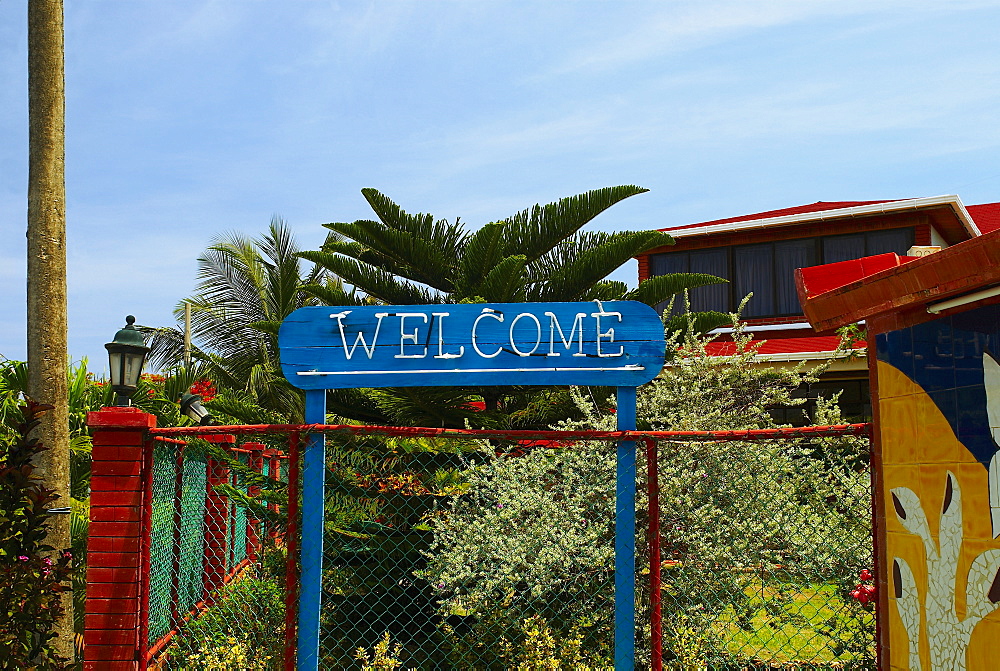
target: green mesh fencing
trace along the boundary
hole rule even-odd
[[[232,558],[231,562],[233,569],[247,558],[247,528],[248,522],[247,507],[233,504],[232,546]],[[237,454],[239,464],[245,468],[249,468],[249,455],[245,453]],[[241,488],[239,475],[234,473],[233,482],[234,486]]]
[[[561,441],[468,436],[351,435],[333,430],[328,433],[319,665],[321,669],[607,669],[613,666],[615,441],[610,438]],[[638,442],[635,668],[653,668],[658,655],[665,669],[734,671],[764,669],[875,669],[873,605],[852,597],[864,569],[873,570],[868,439],[797,437],[783,440],[679,442],[660,438],[655,448],[658,515],[651,518],[646,444]],[[285,557],[282,512],[261,527],[262,550],[246,564],[246,534],[254,513],[225,500],[225,566],[233,575],[208,593],[208,604],[192,612],[181,607],[167,630],[177,631],[161,657],[165,669],[280,669],[284,664]],[[180,564],[178,603],[196,603],[206,596],[203,584],[211,528],[205,528],[207,463],[184,458]],[[170,491],[177,473],[164,464],[154,474],[154,491]],[[249,488],[238,472],[250,462],[235,457],[226,482],[240,492]],[[152,588],[150,630],[164,627],[151,613],[164,599]],[[660,560],[651,566],[652,529],[656,526]],[[659,601],[659,636],[653,641],[653,604]],[[289,462],[280,462],[281,483],[287,482]],[[398,660],[398,667],[385,666],[387,657]]]
[[[249,510],[251,505],[267,506],[248,497],[251,487],[260,488],[264,482],[252,469],[249,453],[210,446],[195,440],[187,446],[159,440],[154,443],[148,645],[156,669],[283,669],[285,607],[284,603],[285,563],[282,534],[267,533],[276,522],[272,518],[262,533],[248,535],[252,519],[259,519],[261,512]]]
[[[865,568],[874,572],[867,439],[842,437],[740,442],[658,443],[662,651],[665,668],[746,669],[780,668],[815,669],[875,669],[874,603],[863,603],[851,596]],[[647,621],[651,594],[647,581],[640,585],[642,619]],[[647,479],[643,473],[638,515],[645,516]],[[647,576],[650,569],[648,552],[642,560]]]
[[[376,646],[388,639],[389,650],[407,669],[608,668],[613,658],[613,571],[614,443],[600,442],[555,450],[508,441],[431,438],[344,438],[334,433],[327,438],[328,469],[321,628],[321,668],[360,669],[374,660]]]
[[[173,540],[175,488],[177,467],[178,445],[157,441],[154,446],[152,489],[151,533],[150,556],[148,640],[153,642],[167,633],[171,626],[171,592],[174,575],[173,564]]]
[[[611,668],[613,664],[613,604],[615,442],[607,440],[567,442],[381,437],[327,436],[327,481],[320,669],[361,669],[373,663],[380,643],[407,669],[543,669]],[[874,669],[874,607],[851,598],[863,569],[872,569],[871,504],[866,438],[798,438],[786,441],[658,443],[661,633],[659,644],[664,669]],[[652,668],[648,479],[639,445],[636,668]]]
[[[183,479],[181,499],[180,539],[178,581],[178,614],[184,616],[203,598],[203,583],[205,504],[207,490],[206,461],[201,456],[186,456],[183,462]]]

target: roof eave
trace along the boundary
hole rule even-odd
[[[684,228],[670,229],[658,229],[676,238],[686,238],[696,236],[764,228],[793,226],[820,221],[855,218],[902,212],[915,211],[944,206],[948,206],[965,231],[973,238],[982,234],[957,195],[938,196],[903,200],[798,214]]]

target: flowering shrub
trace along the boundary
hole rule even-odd
[[[219,671],[223,670],[256,671],[267,671],[273,666],[269,664],[271,657],[266,655],[261,655],[256,652],[256,647],[246,634],[238,638],[230,636],[222,643],[207,639],[197,652],[187,658],[184,668],[189,671]]]
[[[696,639],[704,655],[728,654],[720,637],[726,626],[753,630],[755,618],[769,618],[778,626],[796,616],[775,598],[763,606],[750,600],[749,586],[774,571],[804,587],[814,583],[852,584],[860,566],[870,561],[870,507],[865,441],[846,437],[793,442],[659,443],[665,657],[681,660]],[[434,537],[422,576],[436,587],[443,614],[468,613],[476,618],[474,637],[488,636],[484,626],[500,612],[527,617],[539,615],[561,636],[584,616],[595,624],[583,639],[583,652],[596,654],[609,648],[611,636],[615,450],[602,441],[582,442],[557,450],[538,450],[516,459],[499,458],[469,472],[469,493],[433,519]],[[638,390],[639,428],[658,430],[708,430],[760,428],[774,425],[767,408],[772,405],[795,405],[790,393],[809,375],[797,370],[771,369],[757,365],[755,353],[744,338],[736,356],[721,361],[706,354],[703,341],[689,338],[672,364],[658,379]],[[614,429],[615,418],[586,390],[575,390],[575,399],[585,419],[560,423],[559,429]],[[851,620],[837,619],[839,640],[857,639],[861,655],[872,640],[862,616]],[[637,549],[646,548],[643,528],[647,526],[644,468],[640,465]],[[817,423],[840,424],[835,403],[819,399]],[[648,621],[649,590],[643,581],[638,622]],[[640,655],[648,655],[648,637],[640,634]],[[648,565],[647,557],[638,557],[638,566]]]
[[[877,594],[877,588],[872,584],[864,584],[873,580],[873,576],[868,569],[864,569],[858,577],[862,582],[855,587],[850,593],[850,596],[863,605],[871,603],[873,608],[876,602]]]
[[[364,648],[360,647],[356,649],[354,657],[360,662],[362,671],[392,671],[399,668],[403,664],[398,658],[402,652],[402,646],[398,644],[392,646],[388,630],[374,647],[370,656]]]
[[[189,391],[190,393],[200,395],[203,402],[209,402],[215,399],[217,394],[217,390],[212,380],[205,378],[203,378],[196,381],[190,386]]]
[[[43,486],[32,465],[33,458],[45,448],[38,440],[27,436],[38,424],[40,415],[52,407],[29,402],[22,408],[23,422],[0,443],[0,656],[5,668],[65,668],[68,661],[58,656],[52,648],[53,625],[62,614],[61,593],[67,589],[71,576],[71,551],[57,552],[45,542],[46,528],[50,515],[45,508],[59,497]]]
[[[507,645],[508,668],[516,668],[520,671],[594,671],[609,670],[613,668],[607,659],[597,665],[593,665],[586,658],[582,650],[582,637],[578,628],[572,628],[565,638],[560,639],[541,616],[535,615],[523,620],[522,625],[523,640],[518,645]]]
[[[171,665],[206,671],[222,669],[272,669],[280,666],[283,654],[284,638],[284,594],[276,579],[250,574],[224,586],[215,594],[216,602],[203,613],[183,626],[177,636],[170,654]],[[241,659],[249,659],[248,666],[237,662]],[[197,658],[189,658],[193,651]],[[184,661],[192,662],[185,667]]]

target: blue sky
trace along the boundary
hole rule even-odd
[[[88,358],[98,375],[107,367],[104,346],[130,312],[147,325],[173,324],[172,309],[195,286],[196,258],[214,237],[234,230],[256,236],[275,214],[287,219],[303,248],[316,248],[323,237],[322,223],[370,217],[359,189],[376,186],[406,209],[481,225],[529,206],[603,186],[634,183],[652,189],[609,210],[594,222],[595,229],[640,229],[682,224],[823,200],[874,199],[958,194],[967,204],[1000,201],[1000,99],[999,2],[805,0],[626,2],[455,2],[71,1],[66,2],[67,176],[70,354]],[[0,15],[0,356],[25,357],[24,279],[27,137],[25,0],[2,0]],[[617,277],[635,284],[635,268],[628,265]]]

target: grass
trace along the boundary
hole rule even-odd
[[[874,615],[857,604],[845,602],[836,586],[831,584],[798,584],[764,579],[747,586],[745,592],[748,602],[739,610],[730,604],[715,621],[713,634],[721,640],[724,651],[740,658],[775,663],[806,662],[814,664],[855,663],[874,659]]]

